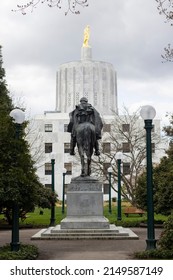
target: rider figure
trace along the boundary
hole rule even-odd
[[[95,127],[96,134],[95,151],[95,155],[99,156],[100,155],[99,148],[98,140],[101,139],[101,130],[103,126],[103,124],[100,115],[92,105],[88,103],[88,99],[86,97],[82,97],[80,100],[80,104],[78,105],[76,105],[76,109],[74,110],[69,114],[70,118],[70,123],[69,123],[67,131],[72,133],[71,134],[70,153],[70,155],[75,155],[74,150],[74,149],[76,145],[76,128],[78,124],[88,122],[92,123]]]

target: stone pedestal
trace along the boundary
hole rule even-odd
[[[110,229],[109,221],[103,215],[103,197],[102,184],[98,180],[88,176],[89,177],[81,177],[73,178],[68,188],[67,195],[67,217],[61,221],[60,225],[61,229]]]

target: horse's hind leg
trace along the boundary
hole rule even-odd
[[[82,166],[81,171],[81,176],[84,177],[85,175],[85,166],[84,155],[82,155],[81,158],[81,168]]]
[[[90,176],[91,174],[91,157],[88,157],[87,160],[87,175]]]

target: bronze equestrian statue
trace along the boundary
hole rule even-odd
[[[74,149],[77,143],[78,150],[81,160],[81,176],[90,176],[91,172],[91,159],[93,152],[93,148],[95,151],[95,155],[99,156],[100,154],[98,140],[101,139],[101,132],[103,125],[100,115],[97,111],[92,105],[88,103],[87,97],[82,97],[80,100],[80,104],[76,106],[75,110],[70,113],[70,122],[68,126],[68,130],[67,131],[71,133],[70,155],[75,155]],[[85,154],[87,158],[87,162],[85,164]]]

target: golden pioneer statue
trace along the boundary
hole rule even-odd
[[[89,42],[90,34],[90,29],[89,25],[87,25],[84,30],[84,36],[83,47],[90,47],[88,43]]]

